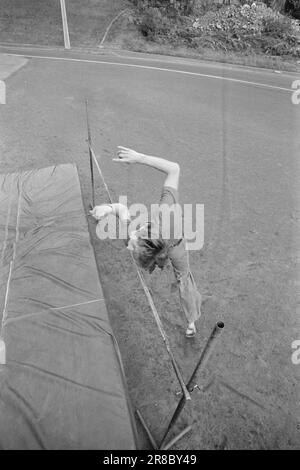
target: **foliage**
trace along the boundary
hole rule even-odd
[[[273,55],[288,55],[300,58],[300,41],[296,21],[265,5],[261,2],[250,4],[224,6],[220,8],[206,8],[205,0],[195,0],[193,14],[187,15],[170,14],[170,9],[154,7],[141,8],[138,23],[143,34],[150,40],[160,43],[167,43],[175,46],[184,45],[197,49],[205,48],[220,49],[226,51],[242,51],[246,53],[267,53]]]

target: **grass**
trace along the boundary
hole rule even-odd
[[[0,0],[0,43],[11,43],[56,46],[63,46],[63,37],[60,6],[60,0]],[[128,50],[132,51],[214,61],[233,64],[259,67],[290,71],[299,71],[300,67],[298,63],[287,58],[266,56],[267,55],[249,55],[206,49],[198,51],[184,47],[175,47],[157,44],[144,38],[138,29],[130,19],[130,15],[124,15],[117,20],[110,29],[104,44],[106,48]],[[123,10],[133,8],[132,3],[127,0],[66,0],[71,47],[93,48],[97,50],[108,26],[115,17]]]
[[[99,45],[105,33],[106,29],[112,20],[123,10],[127,8],[132,8],[132,4],[127,0],[68,0],[66,5],[67,9],[68,21],[71,45],[76,47],[95,46]]]
[[[61,20],[60,0],[0,0],[0,42],[5,43],[16,43],[42,45],[63,45],[63,36]]]
[[[60,4],[60,0],[0,0],[0,43],[10,43],[54,46],[63,46],[63,35]],[[108,25],[117,14],[128,7],[132,8],[132,4],[127,0],[66,0],[66,6],[71,46],[84,47],[98,47]]]
[[[128,17],[124,16],[118,20],[117,24],[113,26],[107,38],[105,45],[108,48],[122,49],[131,51],[165,55],[203,60],[206,60],[239,65],[256,67],[295,72],[300,71],[300,63],[288,57],[271,56],[259,54],[227,53],[218,50],[206,49],[199,51],[185,47],[174,47],[170,45],[163,45],[148,40],[139,32],[137,27],[129,21]]]

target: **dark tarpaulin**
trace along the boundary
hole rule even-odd
[[[0,175],[0,310],[1,334],[6,344],[7,365],[0,365],[0,449],[135,449],[135,428],[130,409],[118,347],[112,334],[100,284],[83,208],[77,171],[75,165],[68,164],[18,174]]]

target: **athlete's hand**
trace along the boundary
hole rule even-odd
[[[130,164],[131,163],[137,163],[141,162],[143,156],[144,155],[135,151],[135,150],[120,146],[118,146],[118,150],[117,152],[118,158],[114,158],[113,161],[118,162]]]

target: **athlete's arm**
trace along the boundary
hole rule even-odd
[[[166,174],[166,178],[164,182],[164,186],[168,186],[173,188],[178,189],[179,180],[180,172],[180,167],[178,163],[167,160],[162,158],[146,155],[124,147],[118,146],[118,158],[113,159],[113,161],[118,162],[130,164],[135,163],[146,165],[156,169],[165,173]]]

